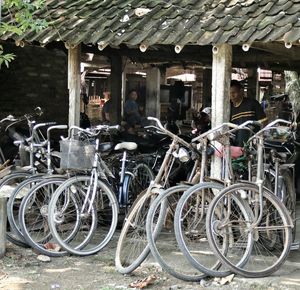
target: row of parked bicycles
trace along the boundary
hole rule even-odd
[[[98,252],[110,242],[117,228],[121,228],[116,249],[115,262],[117,270],[123,274],[131,273],[145,261],[150,253],[165,271],[178,278],[187,281],[198,281],[207,276],[221,277],[233,273],[248,277],[260,277],[267,276],[278,270],[285,261],[291,249],[298,248],[295,242],[296,202],[293,161],[296,144],[293,125],[288,121],[278,119],[263,128],[255,129],[261,125],[253,120],[238,126],[230,123],[225,123],[193,138],[175,135],[164,127],[157,118],[147,117],[152,124],[147,126],[145,143],[137,145],[133,142],[119,142],[118,126],[101,125],[85,130],[75,126],[68,129],[67,137],[60,137],[60,153],[53,150],[51,134],[52,130],[66,130],[67,126],[50,123],[35,124],[30,114],[21,119],[27,121],[30,136],[16,141],[20,158],[29,155],[29,166],[12,170],[0,180],[0,191],[9,191],[7,209],[9,225],[6,238],[19,245],[33,247],[41,253],[51,256],[76,255],[90,255]],[[233,160],[231,154],[230,138],[238,130],[249,130],[252,136],[244,149],[243,156]],[[221,151],[222,159],[221,179],[212,178],[211,173],[218,170],[210,163],[214,151]],[[269,140],[272,130],[284,137],[279,140]],[[10,116],[6,121],[19,122]],[[40,131],[46,127],[46,138]]]

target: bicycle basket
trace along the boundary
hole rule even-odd
[[[91,169],[93,163],[95,152],[95,146],[81,141],[72,139],[66,140],[60,140],[61,162],[61,169],[69,169],[82,170]]]

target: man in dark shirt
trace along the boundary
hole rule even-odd
[[[230,122],[239,125],[249,120],[260,121],[263,125],[267,120],[266,116],[261,106],[257,100],[250,98],[245,98],[244,95],[243,86],[237,80],[232,80],[231,82],[230,95],[231,103]],[[232,145],[236,146],[243,147],[249,138],[250,134],[248,130],[239,130],[236,134],[235,140],[234,140]]]

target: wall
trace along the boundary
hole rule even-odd
[[[0,118],[11,114],[18,116],[32,112],[36,106],[41,106],[44,112],[41,120],[55,121],[61,124],[67,124],[68,116],[68,100],[67,77],[67,57],[66,53],[60,50],[56,49],[51,50],[46,48],[32,46],[18,47],[12,44],[4,44],[4,51],[8,53],[14,53],[17,57],[10,65],[8,70],[3,64],[0,73],[0,99],[1,103]]]

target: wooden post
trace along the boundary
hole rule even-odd
[[[111,120],[111,124],[115,125],[116,124],[120,124],[121,122],[121,111],[122,89],[122,57],[118,55],[112,55],[111,58],[111,101],[110,112],[109,112]]]
[[[145,104],[146,110],[146,116],[151,116],[155,117],[160,118],[160,72],[159,68],[151,68],[147,70],[146,85],[146,106]]]
[[[227,44],[223,44],[217,47],[217,53],[213,53],[212,72],[212,128],[225,122],[229,121],[230,113],[230,87],[232,64],[232,46]],[[217,178],[221,178],[221,159],[216,156],[213,157],[211,173],[212,177]]]
[[[5,197],[0,197],[0,258],[1,258],[5,255],[6,247],[6,233],[7,215],[7,211],[6,213],[7,207],[7,198]]]
[[[68,48],[68,78],[69,100],[69,126],[74,126],[72,125],[79,126],[80,124],[80,59],[81,49],[80,44],[74,48]]]

